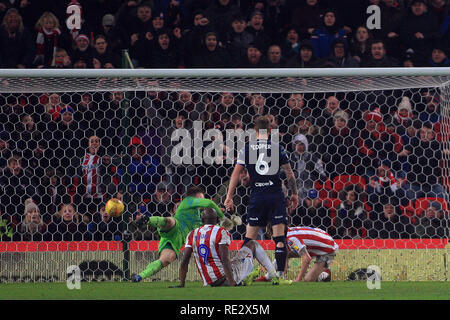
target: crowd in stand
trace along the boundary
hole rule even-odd
[[[156,239],[155,230],[140,230],[135,223],[145,215],[172,216],[186,188],[193,184],[204,186],[208,195],[222,206],[234,161],[227,162],[227,146],[223,145],[224,153],[211,164],[176,164],[172,153],[179,140],[172,137],[176,129],[185,129],[195,138],[194,121],[200,121],[202,129],[218,129],[224,136],[227,129],[250,129],[257,116],[268,115],[274,128],[280,129],[282,146],[287,150],[297,181],[301,206],[290,214],[290,224],[321,227],[338,238],[378,238],[445,237],[448,232],[448,182],[445,177],[446,159],[450,134],[440,111],[441,97],[438,91],[422,89],[392,91],[318,94],[237,94],[226,92],[215,94],[183,91],[177,92],[122,92],[22,94],[1,96],[0,160],[2,169],[0,203],[1,219],[14,229],[13,240],[42,240],[121,239],[121,218],[110,218],[105,212],[105,201],[112,197],[122,198],[124,193],[130,196],[126,206],[131,214],[129,228],[135,239]],[[236,193],[237,212],[245,219],[249,193],[249,176],[244,171]],[[127,127],[122,113],[124,104],[128,104]],[[239,240],[245,232],[242,227],[233,233]]]
[[[449,4],[444,0],[339,0],[176,0],[124,1],[119,0],[99,1],[1,0],[0,5],[0,66],[4,68],[120,68],[122,50],[127,48],[135,68],[221,68],[240,67],[244,68],[317,67],[372,67],[419,66],[438,67],[449,66],[450,23]],[[366,8],[371,5],[378,5],[381,11],[380,29],[368,29]],[[71,16],[65,12],[69,5],[79,6],[81,14],[80,29],[67,29],[66,20]]]
[[[141,230],[134,223],[145,215],[172,215],[187,186],[199,183],[222,206],[232,167],[223,156],[211,165],[175,165],[171,158],[173,132],[177,129],[192,131],[193,121],[201,121],[204,129],[249,129],[258,115],[268,115],[281,134],[281,142],[288,152],[297,178],[301,206],[289,215],[291,224],[321,227],[337,238],[393,238],[448,237],[448,183],[444,172],[449,134],[440,110],[442,97],[438,91],[422,89],[373,92],[314,94],[255,94],[180,92],[124,92],[12,94],[0,94],[0,217],[14,233],[10,238],[0,222],[2,240],[117,240],[122,238],[121,218],[111,218],[104,211],[105,200],[131,194],[127,207],[131,213],[129,228],[135,239],[156,239],[155,230]],[[186,0],[182,1],[63,1],[1,0],[0,7],[3,22],[0,28],[0,66],[4,68],[121,68],[121,50],[128,49],[134,66],[143,68],[314,67],[449,66],[449,6],[442,0],[420,1],[327,1],[323,0],[281,1]],[[241,177],[234,201],[245,222],[249,177],[245,172]],[[367,5],[376,4],[381,7],[381,29],[371,31],[365,26]],[[65,27],[67,5],[81,6],[82,28],[69,30]],[[233,236],[239,240],[246,231],[238,229]],[[125,127],[123,103],[129,104]]]

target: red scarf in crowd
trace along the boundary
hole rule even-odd
[[[399,123],[405,126],[408,125],[408,121],[409,121],[413,118],[413,114],[411,113],[407,113],[409,114],[405,117],[401,116],[398,112],[397,110],[394,114],[394,119]]]
[[[58,39],[61,33],[61,31],[57,28],[52,29],[54,30],[48,31],[43,28],[39,28],[38,33],[36,39],[36,56],[35,61],[40,61],[42,65],[43,64],[45,60],[45,42],[50,40],[53,44],[53,55],[54,55],[58,46]]]

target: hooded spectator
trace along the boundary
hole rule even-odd
[[[226,46],[231,56],[233,66],[238,66],[242,59],[247,54],[247,50],[250,44],[254,42],[254,36],[244,29],[246,29],[246,22],[244,16],[239,14],[231,17],[231,28],[229,28],[226,39]]]
[[[299,30],[301,39],[308,38],[314,33],[315,29],[319,27],[323,23],[322,16],[323,13],[318,0],[306,0],[306,6],[298,6],[293,12],[291,20],[291,23]]]
[[[299,48],[299,54],[292,57],[288,60],[286,66],[290,68],[314,68],[321,67],[322,61],[314,55],[314,47],[313,43],[309,40],[303,40]]]
[[[105,36],[101,35],[98,35],[95,40],[94,44],[95,50],[93,54],[93,62],[95,68],[118,68],[121,66],[120,57],[108,48],[108,43]]]
[[[246,31],[253,35],[254,42],[259,44],[260,50],[262,53],[267,52],[268,47],[272,43],[273,39],[272,35],[264,29],[264,14],[260,11],[256,10],[250,15],[250,19],[247,26]]]
[[[231,59],[228,52],[220,45],[217,38],[217,34],[213,32],[210,32],[205,35],[204,42],[204,46],[201,52],[198,53],[194,59],[194,67],[201,68],[225,68],[230,67],[231,63]]]
[[[448,44],[440,43],[436,43],[432,48],[431,57],[429,61],[428,62],[428,66],[433,67],[450,67],[449,49],[448,49],[450,45]]]
[[[169,30],[165,29],[160,31],[156,34],[156,38],[154,42],[154,45],[151,51],[149,61],[143,65],[153,68],[177,68],[183,65],[179,51],[179,44],[177,40],[170,36]]]
[[[333,42],[332,49],[332,54],[328,57],[327,61],[334,67],[345,68],[354,68],[359,67],[359,62],[354,58],[350,54],[348,48],[347,42],[341,39],[337,39]]]
[[[296,28],[295,27],[291,27],[287,29],[287,31],[284,44],[282,47],[282,54],[285,59],[290,59],[290,58],[299,54],[300,46],[300,37],[298,32]]]
[[[429,56],[433,42],[437,41],[441,36],[438,19],[432,12],[428,12],[426,2],[423,0],[413,0],[409,11],[405,16],[400,26],[399,32],[401,41],[405,44],[406,48],[412,48],[417,55],[418,62],[421,66],[425,65],[428,56]]]
[[[332,52],[332,44],[334,40],[339,39],[346,39],[346,31],[340,27],[340,23],[338,19],[336,11],[330,9],[324,11],[323,22],[322,26],[314,30],[311,36],[311,40],[314,46],[317,57],[322,58],[327,58]]]
[[[214,0],[210,7],[206,11],[206,13],[210,19],[214,27],[217,32],[218,41],[222,41],[226,38],[226,34],[232,21],[233,17],[241,13],[239,6],[234,3],[234,0]]]

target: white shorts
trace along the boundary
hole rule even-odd
[[[253,255],[250,249],[246,247],[242,247],[240,251],[242,251],[238,254],[242,254],[242,253],[246,254],[244,258],[234,259],[231,263],[232,271],[234,280],[237,285],[247,278],[248,275],[252,272],[254,267],[253,260]]]

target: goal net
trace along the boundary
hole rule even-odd
[[[0,70],[0,166],[1,170],[0,209],[0,282],[35,281],[65,281],[71,266],[79,267],[83,280],[122,280],[143,270],[148,263],[157,258],[158,234],[155,229],[138,227],[137,221],[144,216],[172,216],[187,187],[198,184],[205,189],[206,195],[222,207],[237,152],[228,141],[230,132],[250,130],[257,115],[269,115],[272,128],[278,129],[280,144],[286,149],[297,180],[300,206],[289,214],[289,226],[309,226],[323,229],[335,239],[340,248],[332,269],[333,280],[358,280],[370,264],[379,266],[384,280],[448,280],[449,239],[450,71],[446,68],[375,69],[145,70]],[[245,222],[249,198],[249,177],[245,171],[240,177],[234,200],[236,212]],[[124,214],[116,219],[105,215],[105,202],[112,197],[122,198],[126,206]],[[177,280],[178,260],[149,280]],[[232,230],[232,250],[238,249],[245,233],[245,224]],[[181,156],[177,156],[182,134],[191,137],[193,141]],[[273,243],[262,229],[258,238],[272,256]],[[289,277],[298,272],[300,261],[290,261]],[[196,268],[191,265],[188,280],[200,280]],[[213,144],[216,152],[206,153]]]

